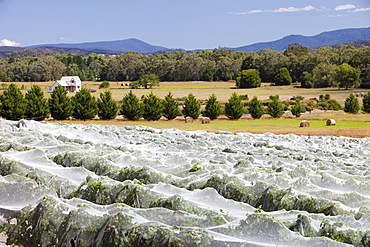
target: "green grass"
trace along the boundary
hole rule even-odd
[[[307,120],[311,123],[309,129],[320,129],[324,130],[331,129],[341,129],[346,128],[350,129],[361,128],[370,128],[370,114],[360,114],[354,115],[341,112],[324,112],[320,113],[304,114],[299,118],[285,117],[277,119],[273,119],[265,115],[260,119],[255,119],[247,118],[236,120],[219,119],[208,124],[202,124],[200,120],[198,120],[192,123],[186,123],[180,120],[172,121],[161,120],[159,121],[128,121],[118,120],[106,121],[102,120],[82,121],[75,120],[71,121],[57,121],[60,122],[68,123],[91,124],[124,126],[129,125],[139,125],[148,126],[161,129],[166,128],[164,129],[174,128],[186,130],[199,130],[214,131],[218,130],[229,131],[267,130],[274,130],[278,129],[294,131],[298,129],[303,129],[299,125],[302,120]],[[337,125],[333,126],[326,126],[326,119],[331,118],[336,119]]]

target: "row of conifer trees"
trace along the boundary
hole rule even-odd
[[[182,115],[191,117],[196,120],[201,114],[212,119],[217,119],[221,114],[225,114],[229,119],[239,119],[246,111],[245,104],[242,97],[235,93],[233,93],[223,108],[214,94],[210,95],[208,99],[204,110],[202,112],[200,101],[191,93],[186,97],[182,109],[170,91],[163,100],[151,92],[139,98],[131,91],[124,96],[120,106],[113,100],[111,91],[107,90],[100,93],[100,98],[96,99],[91,93],[88,88],[83,88],[72,97],[67,97],[67,92],[63,87],[59,86],[52,92],[50,98],[46,99],[42,90],[39,85],[33,85],[24,95],[20,89],[16,84],[12,83],[0,96],[0,116],[10,120],[18,120],[24,118],[40,120],[50,116],[57,120],[64,120],[70,117],[77,119],[84,120],[92,119],[97,116],[101,119],[105,120],[114,119],[118,114],[122,114],[126,119],[133,120],[137,120],[141,118],[148,120],[158,120],[163,116],[170,120]],[[262,102],[255,98],[249,103],[249,111],[255,119],[261,117],[264,112]],[[279,107],[278,111],[283,111],[283,105],[277,101]],[[273,117],[280,117],[277,114]],[[278,101],[278,96],[274,97]]]
[[[266,113],[275,118],[279,118],[284,114],[285,106],[279,99],[279,95],[274,95],[270,96],[270,101],[265,108],[262,102],[255,97],[247,103],[243,102],[247,97],[243,97],[234,92],[230,97],[223,108],[214,94],[210,95],[206,102],[205,108],[202,112],[200,101],[191,92],[185,99],[184,104],[181,110],[178,102],[169,91],[163,100],[151,92],[139,98],[131,91],[124,96],[121,102],[120,106],[113,100],[111,91],[101,91],[99,100],[92,96],[89,88],[83,88],[72,97],[67,97],[67,92],[62,86],[58,86],[51,95],[49,100],[46,99],[42,90],[38,85],[34,85],[24,95],[13,82],[0,96],[0,116],[10,120],[18,120],[22,118],[41,120],[50,116],[57,120],[64,120],[70,117],[77,119],[84,120],[92,119],[97,116],[103,120],[115,119],[118,114],[122,114],[125,119],[132,120],[137,120],[141,118],[148,120],[157,120],[164,116],[169,120],[173,119],[181,115],[195,119],[202,115],[211,119],[216,119],[222,114],[232,120],[241,118],[244,113],[248,113],[254,118],[259,118]],[[351,113],[357,113],[361,108],[357,99],[352,93],[346,100],[344,110]],[[296,99],[295,104],[290,107],[292,114],[299,117],[305,110],[299,99]],[[370,92],[364,96],[363,105],[363,110],[370,113]]]

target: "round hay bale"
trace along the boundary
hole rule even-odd
[[[209,117],[203,117],[202,120],[202,124],[210,124],[210,122],[211,122]]]
[[[328,126],[336,125],[336,121],[333,119],[327,119],[326,124]]]
[[[300,127],[309,127],[310,125],[310,123],[306,120],[304,120],[300,122]]]
[[[185,123],[193,123],[194,119],[193,121],[193,118],[188,116],[188,117],[185,118]]]

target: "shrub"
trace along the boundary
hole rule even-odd
[[[185,101],[185,105],[183,108],[182,112],[185,117],[191,116],[193,119],[198,119],[200,114],[200,103],[198,99],[197,99],[191,92],[186,99]]]
[[[215,94],[211,94],[213,95],[210,95],[207,101],[207,102],[204,112],[203,110],[203,115],[213,120],[213,119],[217,119],[222,112],[222,108],[221,105],[217,100],[217,96],[216,98]]]
[[[244,104],[238,95],[234,92],[231,96],[228,101],[225,105],[225,114],[229,119],[233,120],[241,118],[244,112]]]
[[[108,81],[104,81],[99,85],[99,89],[104,88],[109,88],[110,87],[110,83]]]
[[[329,111],[330,110],[340,110],[344,109],[342,107],[336,100],[332,99],[328,99],[327,102]]]
[[[163,104],[164,106],[163,115],[169,120],[174,119],[181,114],[181,111],[180,111],[178,102],[173,97],[172,93],[170,91],[165,97]]]
[[[301,116],[302,110],[302,105],[300,99],[296,99],[294,106],[291,107],[291,111],[293,115],[297,117],[297,118]]]
[[[344,111],[348,113],[357,114],[359,112],[360,108],[360,106],[358,100],[355,96],[354,94],[350,94],[350,96],[346,98],[344,107]]]

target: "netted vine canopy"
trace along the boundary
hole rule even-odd
[[[325,137],[218,132],[214,133],[168,129],[160,130],[142,126],[120,128],[113,126],[58,124],[22,120],[17,122],[0,119],[0,214],[4,219],[0,229],[7,237],[7,243],[24,246],[263,246],[370,246],[370,138]]]

